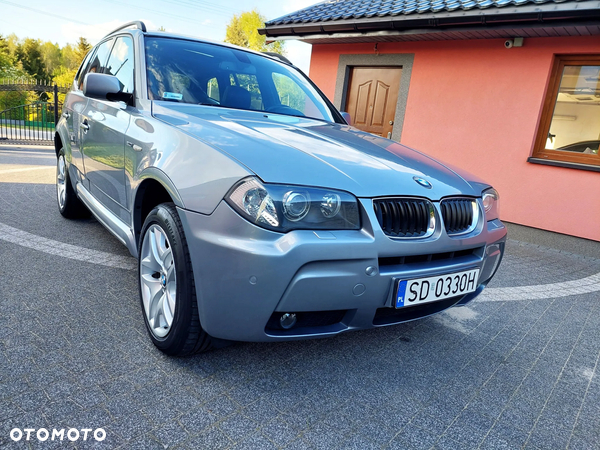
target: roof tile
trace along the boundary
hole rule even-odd
[[[466,10],[477,8],[481,9],[506,7],[510,5],[519,6],[530,4],[538,4],[550,2],[561,3],[568,0],[417,0],[327,0],[287,15],[266,22],[266,27],[284,24],[319,22],[377,17],[393,16],[402,14],[407,15],[446,11],[454,11],[459,9]]]

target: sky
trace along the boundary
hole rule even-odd
[[[30,37],[35,39],[48,40],[63,46],[69,43],[74,44],[81,35],[94,45],[106,34],[124,23],[135,20],[142,20],[150,30],[155,30],[162,26],[168,31],[218,41],[225,39],[226,25],[234,14],[255,9],[269,20],[279,17],[319,2],[319,0],[186,0],[57,0],[50,1],[32,0],[25,2],[17,0],[0,0],[0,34],[4,36],[14,33],[20,38]],[[311,49],[310,45],[295,41],[286,41],[286,50],[288,58],[304,72],[308,73]]]

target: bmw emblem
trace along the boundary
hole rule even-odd
[[[428,181],[420,177],[416,177],[416,176],[412,179],[420,185],[428,189],[430,189],[432,188],[432,184]]]

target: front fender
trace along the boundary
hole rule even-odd
[[[132,164],[132,189],[137,189],[136,184],[143,182],[143,177],[156,179],[167,189],[178,207],[204,214],[211,214],[232,186],[239,180],[251,174],[249,170],[220,150],[164,121],[145,114],[134,119],[128,131],[128,140],[142,149],[137,152],[126,149],[126,155],[131,154]]]
[[[152,179],[160,183],[165,189],[168,192],[176,206],[181,208],[185,208],[184,203],[177,189],[172,181],[164,172],[159,169],[155,167],[148,167],[142,171],[139,175],[139,182],[138,187],[144,180],[148,179]],[[137,195],[137,188],[136,190],[136,197]]]

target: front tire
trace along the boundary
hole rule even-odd
[[[144,223],[140,239],[138,273],[141,305],[147,330],[155,346],[168,355],[177,356],[185,356],[211,349],[211,338],[200,326],[194,280],[190,257],[182,225],[174,203],[165,203],[154,208],[147,217]]]
[[[87,217],[89,215],[89,211],[83,203],[78,198],[71,182],[66,164],[64,147],[60,149],[57,158],[56,177],[57,199],[58,207],[59,211],[63,217],[71,219]]]

